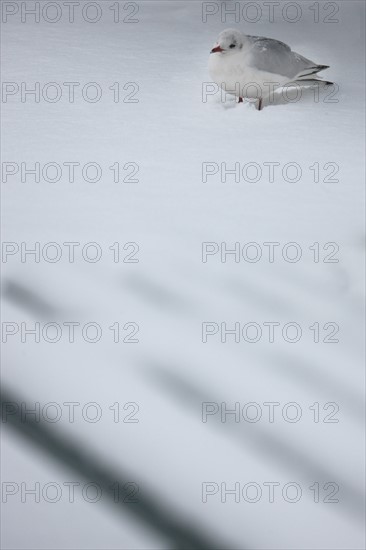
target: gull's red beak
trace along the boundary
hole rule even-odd
[[[210,53],[215,53],[224,51],[219,45],[217,46],[216,47],[212,49]]]

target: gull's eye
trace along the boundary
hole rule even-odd
[[[233,47],[234,49],[236,45],[234,44],[232,44],[228,47],[232,49]]]

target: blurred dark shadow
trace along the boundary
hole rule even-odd
[[[346,479],[340,479],[339,476],[335,476],[321,464],[292,445],[272,435],[264,428],[257,424],[255,430],[251,430],[249,425],[245,423],[228,422],[222,423],[219,417],[214,416],[209,424],[234,438],[237,443],[247,449],[250,445],[264,459],[277,462],[286,471],[290,469],[305,478],[328,481],[336,478],[341,488],[342,498],[338,504],[337,510],[363,523],[364,519],[364,499],[363,492],[350,486]],[[219,403],[225,400],[217,396],[208,395],[177,374],[181,370],[176,368],[174,373],[157,365],[150,365],[144,369],[144,373],[149,374],[154,382],[167,389],[174,399],[180,399],[187,411],[187,405],[195,412],[201,409],[204,402],[212,402]]]
[[[19,435],[64,466],[82,476],[85,480],[97,483],[116,508],[123,514],[128,513],[133,514],[143,523],[171,541],[171,547],[175,550],[215,550],[230,549],[229,543],[204,535],[204,528],[196,526],[191,518],[181,519],[181,512],[173,511],[171,506],[168,502],[164,503],[162,497],[144,488],[139,494],[137,502],[126,504],[123,500],[130,492],[130,488],[125,489],[125,484],[132,479],[139,483],[135,476],[125,471],[115,471],[110,466],[94,456],[92,450],[81,446],[64,434],[57,430],[51,429],[43,423],[29,417],[21,418],[20,408],[4,416],[7,404],[20,404],[23,400],[2,386],[1,397],[2,421]],[[114,494],[111,488],[116,482],[121,489],[121,498],[115,503]]]
[[[2,294],[4,298],[38,318],[48,319],[55,319],[60,313],[40,295],[33,290],[31,290],[13,280],[7,279],[2,284]]]

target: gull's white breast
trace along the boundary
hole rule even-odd
[[[209,61],[209,73],[212,81],[232,95],[250,98],[256,98],[268,95],[273,84],[277,87],[282,86],[287,83],[289,78],[264,71],[261,71],[251,66],[251,51],[234,54],[224,54],[216,53],[210,54]]]

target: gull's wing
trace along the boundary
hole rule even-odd
[[[246,36],[249,42],[250,60],[250,66],[258,70],[286,77],[290,80],[298,77],[307,76],[317,72],[327,66],[319,65],[308,59],[292,51],[288,45],[280,41],[269,38],[253,36]]]

